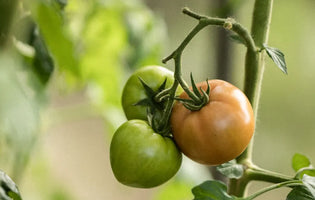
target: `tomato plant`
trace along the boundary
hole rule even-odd
[[[209,80],[210,89],[209,102],[198,111],[192,111],[186,108],[183,103],[177,102],[173,108],[171,119],[172,132],[176,142],[183,153],[190,158],[202,164],[217,165],[224,163],[235,158],[243,152],[249,143],[254,131],[254,117],[252,107],[244,93],[236,87],[226,81],[218,80]],[[197,88],[207,89],[207,82],[203,82],[196,84]],[[187,99],[190,97],[184,91],[180,96],[180,98]]]
[[[145,89],[143,85],[140,80],[140,79],[144,81],[152,90],[158,92],[158,90],[166,79],[165,88],[170,87],[174,81],[173,72],[163,67],[159,66],[147,66],[142,68],[141,68],[133,73],[127,81],[124,87],[122,95],[122,104],[124,112],[128,120],[133,119],[138,119],[147,120],[147,107],[142,105],[136,106],[136,105],[140,100],[147,99],[154,105],[154,96],[150,97],[147,96]]]
[[[134,119],[126,122],[118,128],[113,137],[110,147],[110,159],[113,172],[117,180],[123,184],[134,187],[147,188],[157,186],[167,181],[172,177],[173,177],[178,170],[181,164],[182,156],[172,139],[168,137],[164,137],[159,134],[155,133],[146,121]]]

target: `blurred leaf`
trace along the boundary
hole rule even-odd
[[[23,69],[20,62],[19,57],[7,53],[5,54],[0,54],[0,60],[1,64],[0,69],[0,90],[2,95],[0,97],[0,155],[1,159],[0,160],[1,166],[5,166],[9,167],[11,164],[13,169],[11,173],[16,180],[23,171],[24,166],[25,167],[37,136],[40,121],[39,118],[39,109],[40,103],[33,88],[27,81],[30,74],[28,71],[22,70]]]
[[[295,188],[291,190],[291,191],[287,196],[286,200],[314,200],[314,198],[310,192],[304,187],[300,186],[301,187],[293,187]]]
[[[44,39],[50,52],[51,52],[58,66],[61,70],[69,72],[75,76],[79,76],[78,63],[77,57],[75,55],[75,50],[74,45],[71,40],[64,27],[64,22],[60,13],[60,8],[57,7],[54,2],[50,2],[37,0],[35,1],[30,1],[29,4],[32,9],[32,15],[39,27],[40,32]]]
[[[22,200],[20,193],[16,185],[8,175],[1,170],[0,171],[0,199],[7,200]]]
[[[162,19],[154,14],[147,8],[141,4],[130,4],[130,5],[126,3],[125,7],[126,11],[122,13],[124,13],[124,21],[127,29],[128,49],[126,55],[127,64],[130,69],[135,69],[147,65],[161,64],[161,60],[163,51],[163,48],[166,44],[166,27]]]
[[[98,6],[92,13],[89,17],[84,29],[83,36],[84,41],[82,54],[80,57],[80,67],[84,80],[88,83],[90,88],[93,87],[93,91],[99,93],[96,98],[92,97],[95,104],[103,106],[106,104],[120,106],[120,93],[123,73],[120,61],[122,51],[126,44],[126,33],[121,20],[121,15],[117,9],[112,9],[102,6]]]
[[[217,181],[210,180],[212,181],[207,181],[197,186],[192,189],[192,193],[194,194],[194,200],[232,200],[241,199],[229,195],[227,192],[227,187],[224,183]]]
[[[292,160],[292,165],[293,169],[297,172],[298,171],[302,168],[307,167],[309,167],[311,163],[309,159],[305,156],[301,154],[296,153],[293,157]]]
[[[303,183],[312,195],[315,200],[315,177],[309,176],[308,175],[304,175],[302,179]]]
[[[33,62],[33,69],[43,84],[46,84],[49,79],[52,75],[54,68],[54,62],[46,46],[44,41],[37,30],[35,30],[33,34],[32,45],[33,47],[34,45],[35,52],[35,56]]]
[[[284,54],[278,49],[273,47],[269,47],[265,45],[264,46],[265,51],[266,49],[267,54],[280,69],[280,70],[286,74],[288,74],[287,69],[286,63],[285,61]]]
[[[68,4],[68,0],[55,0],[60,6],[62,9]]]
[[[228,162],[221,165],[217,167],[217,170],[222,174],[229,178],[239,178],[243,175],[243,171],[244,171],[243,165],[239,164],[237,164],[235,160],[232,160]]]

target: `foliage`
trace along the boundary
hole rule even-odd
[[[5,200],[22,200],[20,193],[16,185],[15,184],[8,175],[4,173],[4,172],[0,170],[0,199]]]
[[[40,0],[20,2],[15,19],[12,23],[12,37],[5,36],[9,41],[5,51],[0,46],[0,89],[3,95],[0,96],[0,130],[1,142],[0,153],[1,157],[0,162],[2,168],[8,169],[13,178],[19,180],[23,173],[41,131],[41,112],[45,107],[48,99],[46,95],[47,87],[56,81],[62,84],[62,89],[85,89],[93,102],[100,110],[111,125],[116,126],[120,124],[122,115],[119,109],[120,105],[119,91],[121,91],[121,84],[129,70],[141,67],[145,63],[158,64],[163,49],[161,41],[165,39],[165,28],[161,19],[153,14],[141,1],[128,2],[111,0],[107,1],[95,1]],[[63,194],[56,193],[56,198],[62,198]],[[139,19],[143,19],[140,23]]]

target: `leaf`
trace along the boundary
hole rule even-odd
[[[305,174],[302,179],[302,181],[303,183],[312,195],[315,200],[315,177],[309,176]]]
[[[287,69],[286,63],[285,61],[284,54],[278,49],[273,47],[269,47],[265,45],[264,44],[264,49],[265,49],[268,55],[278,67],[279,69],[280,67],[280,70],[286,74],[288,74]]]
[[[65,29],[63,20],[60,14],[61,10],[55,6],[56,2],[52,2],[48,3],[47,1],[42,1],[36,0],[38,1],[33,1],[28,3],[32,9],[32,15],[34,19],[38,25],[40,32],[44,39],[50,52],[51,52],[59,67],[63,70],[67,70],[74,75],[79,75],[78,64],[78,60],[75,54],[75,50],[74,45],[70,38]]]
[[[62,9],[68,4],[68,0],[55,0],[60,6]]]
[[[300,186],[301,187],[296,187],[292,190],[291,191],[287,196],[286,200],[314,200],[314,199],[311,193],[304,187]]]
[[[192,189],[192,192],[194,196],[194,200],[233,200],[240,199],[233,196],[230,196],[227,192],[227,186],[221,182],[212,180],[208,181],[207,181],[197,186]]]
[[[40,118],[39,111],[44,102],[42,98],[45,98],[41,90],[35,87],[38,83],[37,80],[33,75],[30,70],[25,70],[20,61],[19,57],[13,55],[8,53],[0,53],[0,89],[1,93],[0,98],[0,138],[1,136],[0,144],[1,148],[0,155],[0,163],[1,167],[6,168],[10,166],[14,166],[17,172],[22,172],[27,163],[39,132],[39,125],[41,121]]]
[[[246,47],[246,43],[245,40],[238,35],[236,34],[230,34],[229,36],[232,41],[237,43],[240,44],[245,45]]]
[[[22,200],[21,196],[20,195],[19,191],[16,185],[8,175],[1,170],[0,171],[0,199],[9,200]]]
[[[310,160],[305,156],[301,154],[296,153],[293,157],[292,160],[292,165],[293,169],[297,172],[298,171],[302,168],[309,167],[311,164]]]
[[[217,167],[217,170],[222,174],[229,178],[239,178],[243,175],[243,171],[244,171],[243,165],[239,164],[237,164],[235,160],[232,160]]]
[[[164,47],[163,42],[167,39],[166,28],[164,21],[160,17],[155,15],[151,10],[147,8],[137,1],[133,1],[132,3],[124,3],[126,7],[123,12],[124,26],[127,30],[128,50],[125,57],[126,61],[128,67],[133,70],[141,66],[158,64],[160,63],[160,59],[163,55],[163,51]]]
[[[41,81],[44,85],[48,81],[52,74],[54,69],[54,62],[52,57],[48,51],[48,50],[44,41],[40,35],[39,34],[38,30],[36,29],[33,34],[33,35],[31,43],[35,50],[35,56],[33,62],[33,69]]]

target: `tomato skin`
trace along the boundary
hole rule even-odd
[[[147,120],[147,114],[146,107],[142,106],[135,106],[134,104],[147,97],[146,96],[144,88],[139,80],[139,77],[143,79],[155,92],[165,80],[167,77],[166,88],[171,87],[174,81],[174,77],[173,72],[163,67],[159,66],[147,66],[142,68],[141,68],[133,73],[127,81],[124,87],[122,97],[122,104],[124,112],[128,120],[134,119],[138,119]]]
[[[176,142],[181,151],[188,157],[197,162],[208,165],[218,165],[224,163],[237,157],[244,151],[251,139],[254,131],[255,124],[253,111],[250,103],[244,93],[236,87],[226,81],[218,80],[209,80],[210,90],[209,102],[198,111],[191,111],[185,108],[182,103],[176,102],[173,108],[171,118],[171,126],[173,135]],[[207,87],[206,81],[201,83],[197,84],[197,88],[201,88],[206,91]],[[182,98],[188,99],[188,95],[184,92],[179,96]]]
[[[182,159],[182,155],[175,144],[172,139],[160,135],[154,132],[152,128],[148,125],[146,121],[134,119],[126,122],[122,125],[119,128],[115,133],[110,146],[110,161],[113,172],[117,180],[123,184],[129,186],[141,188],[149,188],[157,186],[167,181],[176,174],[181,164]]]

